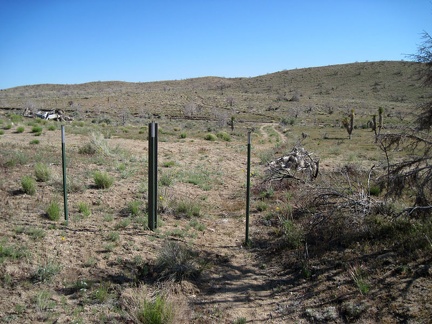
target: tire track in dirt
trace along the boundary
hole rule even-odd
[[[270,137],[269,132],[265,129],[269,127],[278,135],[280,141],[283,143],[287,142],[286,141],[286,136],[281,132],[277,129],[278,124],[276,123],[265,123],[260,126],[259,130],[265,141]]]

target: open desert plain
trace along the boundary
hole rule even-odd
[[[0,90],[0,322],[8,323],[431,323],[432,313],[432,227],[430,215],[405,212],[413,203],[413,193],[406,189],[396,197],[388,195],[385,179],[389,165],[410,157],[410,152],[403,149],[385,150],[379,135],[398,133],[413,124],[420,104],[431,98],[430,90],[423,88],[417,76],[420,63],[384,61],[357,63],[283,71],[252,78],[224,78],[214,77],[147,83],[102,82],[68,85],[41,84]],[[149,184],[148,125],[157,122],[157,225],[151,231],[148,222]],[[70,121],[47,120],[34,117],[37,111],[61,110]],[[67,192],[68,220],[64,213],[64,186]],[[248,175],[250,179],[250,202],[247,201]],[[62,146],[61,124],[66,132]],[[251,162],[248,174],[248,148]],[[63,166],[66,173],[66,185],[63,180]]]

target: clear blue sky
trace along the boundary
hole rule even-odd
[[[0,89],[29,84],[52,83],[69,84],[112,80],[138,82],[181,79],[204,76],[237,77],[249,77],[288,69],[367,61],[407,59],[405,54],[415,54],[424,30],[432,35],[432,0],[211,0],[120,0],[0,0]]]

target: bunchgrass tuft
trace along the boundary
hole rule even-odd
[[[47,216],[50,220],[54,221],[58,221],[60,219],[61,213],[61,209],[60,205],[57,201],[53,200],[55,201],[51,201],[46,211]]]
[[[37,163],[35,166],[35,176],[37,181],[42,182],[46,182],[50,180],[51,176],[51,171],[47,165],[42,163]]]
[[[23,176],[21,180],[21,184],[23,192],[26,194],[31,195],[35,195],[36,193],[36,182],[32,177],[28,176]]]
[[[111,187],[114,182],[114,178],[109,175],[108,173],[99,171],[96,171],[93,176],[96,188],[101,189],[107,189]]]

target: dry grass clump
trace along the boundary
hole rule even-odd
[[[187,279],[195,279],[200,275],[201,271],[198,264],[197,254],[182,244],[176,242],[168,241],[163,245],[158,254],[156,262],[156,269],[157,269],[161,279],[177,281],[181,281]]]
[[[120,306],[126,311],[127,315],[134,323],[163,324],[186,323],[190,321],[188,306],[186,300],[181,296],[176,294],[173,288],[169,285],[161,285],[160,289],[150,293],[146,286],[142,286],[135,288],[126,289],[122,294],[120,298]]]

